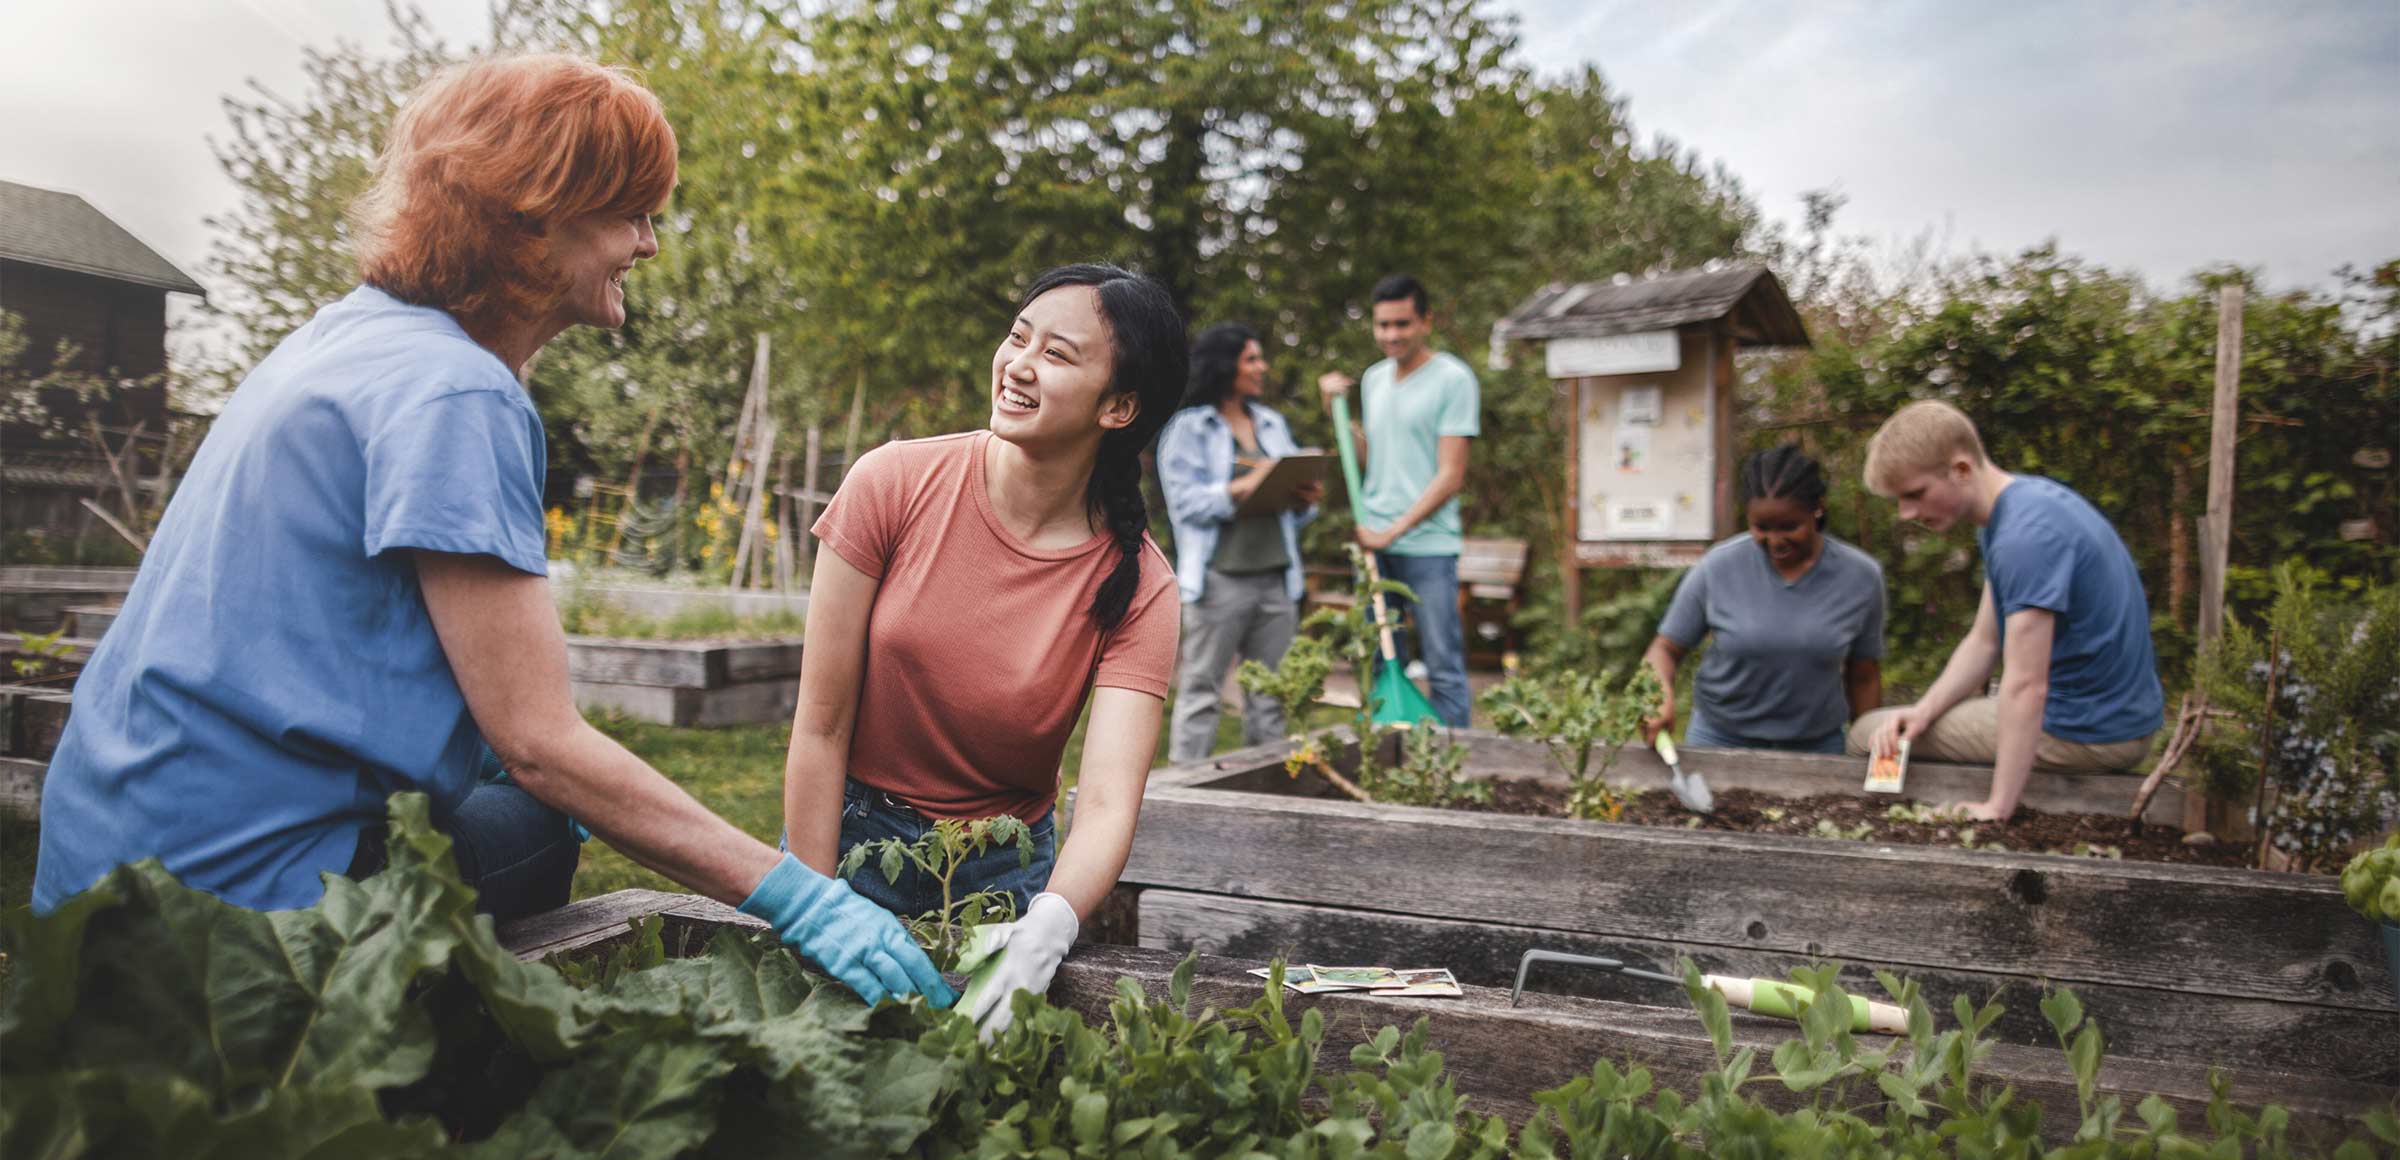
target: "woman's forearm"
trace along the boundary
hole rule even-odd
[[[1066,898],[1081,919],[1088,919],[1115,886],[1129,856],[1139,808],[1138,799],[1128,807],[1112,801],[1079,795],[1066,842],[1060,849],[1046,890]]]
[[[847,759],[847,739],[796,730],[786,760],[783,797],[786,838],[791,852],[809,867],[827,875],[833,874],[837,863]]]

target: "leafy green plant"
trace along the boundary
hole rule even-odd
[[[1979,1074],[2000,1005],[1954,1002],[1955,1027],[1942,1030],[1914,982],[1876,975],[1910,1018],[1903,1043],[1854,1036],[1836,967],[1797,970],[1792,979],[1818,996],[1801,1008],[1797,1037],[1767,1050],[1735,1045],[1728,1005],[1686,962],[1682,974],[1716,1061],[1689,1092],[1660,1087],[1645,1068],[1605,1059],[1560,1088],[1528,1094],[1538,1110],[1521,1131],[1472,1107],[1450,1079],[1427,1022],[1369,1033],[1342,1058],[1328,1058],[1323,1010],[1287,1011],[1277,963],[1255,1001],[1230,1010],[1195,1006],[1195,961],[1184,960],[1157,999],[1125,979],[1100,1019],[1017,994],[1014,1023],[985,1044],[969,1020],[910,1001],[869,1011],[761,932],[722,927],[688,958],[653,919],[636,925],[617,948],[548,966],[517,961],[479,917],[421,796],[394,798],[390,869],[362,882],[333,877],[319,905],[271,914],[243,910],[177,884],[155,860],[120,869],[50,914],[0,918],[0,948],[18,968],[0,991],[0,1154],[58,1158],[111,1155],[616,1158],[807,1156],[1434,1158],[1644,1156],[2054,1157],[2059,1160],[2295,1154],[2282,1109],[2239,1110],[2218,1084],[2203,1123],[2187,1127],[2156,1097],[2124,1107],[2097,1087],[2105,1040],[2067,990],[2043,1001],[2080,1096],[2074,1143],[2046,1150],[2040,1108]],[[2381,1108],[2365,1114],[2330,1156],[2363,1160],[2400,1146],[2400,1120]]]
[[[2262,843],[2289,855],[2302,870],[2323,867],[2380,828],[2380,819],[2400,811],[2400,585],[2363,586],[2352,601],[2335,598],[2316,574],[2288,563],[2274,575],[2275,597],[2261,630],[2230,617],[2219,645],[2202,657],[2200,673],[2212,710],[2219,713],[2197,747],[2205,789],[2211,796],[2243,802],[2262,831]]]
[[[1862,821],[1852,826],[1845,827],[1830,819],[1817,819],[1811,831],[1812,836],[1834,840],[1863,841],[1873,833],[1872,823]]]
[[[1964,811],[1933,806],[1920,802],[1911,801],[1895,804],[1887,808],[1886,816],[1890,821],[1930,825],[1944,825],[1964,820]]]
[[[10,666],[15,675],[20,680],[35,678],[45,674],[55,662],[67,655],[72,649],[61,641],[66,631],[63,627],[47,634],[38,634],[21,630],[17,632],[19,651],[28,655],[10,659]]]
[[[1035,848],[1030,831],[1023,821],[1007,814],[979,819],[942,819],[913,843],[896,838],[858,843],[841,859],[837,873],[844,878],[857,873],[871,858],[888,881],[897,884],[911,867],[938,883],[941,900],[939,909],[904,919],[914,937],[944,970],[956,963],[976,926],[1013,921],[1016,916],[1013,896],[1005,890],[980,890],[956,896],[956,875],[969,861],[991,850],[1014,846],[1019,851],[1020,867],[1030,867]]]
[[[1458,775],[1466,751],[1436,721],[1420,721],[1411,729],[1386,731],[1372,719],[1373,686],[1381,667],[1380,633],[1373,618],[1372,599],[1376,594],[1414,600],[1407,585],[1388,580],[1366,581],[1363,555],[1354,545],[1348,548],[1355,575],[1354,600],[1346,607],[1320,607],[1301,623],[1302,631],[1273,670],[1254,660],[1243,662],[1236,675],[1246,693],[1278,698],[1299,728],[1284,765],[1291,774],[1310,768],[1361,800],[1441,807],[1460,800],[1489,801],[1490,786]],[[1355,773],[1346,776],[1336,767],[1325,740],[1312,730],[1326,681],[1337,661],[1350,664],[1360,690],[1359,704],[1349,713],[1353,737],[1358,741]],[[1383,753],[1393,734],[1402,734],[1399,764],[1387,764]]]
[[[1461,801],[1490,802],[1493,789],[1488,781],[1460,776],[1466,750],[1438,728],[1422,727],[1407,731],[1403,736],[1401,758],[1397,766],[1377,766],[1379,776],[1374,779],[1378,799],[1403,804],[1442,806]]]
[[[2383,923],[2400,924],[2400,832],[2388,837],[2381,847],[2360,852],[2348,862],[2341,876],[2341,884],[2347,901],[2352,908],[2371,920]]]
[[[1594,820],[1614,820],[1623,814],[1623,798],[1608,787],[1604,778],[1625,743],[1639,736],[1640,724],[1660,698],[1656,674],[1639,664],[1620,682],[1609,672],[1596,676],[1573,669],[1546,676],[1513,676],[1482,694],[1482,704],[1501,733],[1539,738],[1569,781],[1569,816]]]

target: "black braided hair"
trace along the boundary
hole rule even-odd
[[[1130,392],[1136,396],[1137,412],[1131,424],[1104,433],[1086,492],[1087,510],[1112,533],[1120,552],[1120,560],[1096,591],[1089,611],[1104,631],[1112,630],[1123,620],[1139,587],[1142,546],[1149,520],[1143,491],[1141,456],[1174,412],[1186,383],[1189,358],[1183,321],[1167,289],[1157,281],[1111,264],[1089,263],[1056,267],[1038,275],[1019,303],[1020,311],[1051,290],[1069,286],[1090,286],[1097,292],[1112,344],[1112,372],[1107,397]]]
[[[1816,525],[1821,531],[1827,523],[1823,505],[1827,487],[1820,464],[1795,444],[1785,444],[1750,455],[1741,466],[1744,501],[1774,498],[1791,500],[1816,513]]]

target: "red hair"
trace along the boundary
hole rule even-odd
[[[361,278],[405,301],[445,309],[469,325],[540,316],[564,289],[545,260],[547,232],[560,222],[595,213],[632,214],[658,211],[677,182],[677,142],[657,97],[625,72],[569,55],[529,54],[483,60],[446,69],[413,94],[397,115],[369,187],[352,208]]]

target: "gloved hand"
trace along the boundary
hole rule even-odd
[[[891,913],[854,893],[845,881],[822,876],[787,853],[739,907],[742,912],[766,920],[785,944],[818,964],[872,1006],[887,997],[922,993],[936,1007],[949,1007],[957,999],[934,966]]]
[[[1079,934],[1080,922],[1070,903],[1058,894],[1045,892],[1034,897],[1023,917],[1011,924],[979,930],[979,946],[990,951],[992,955],[967,984],[965,1012],[978,1023],[980,1036],[986,1041],[1009,1025],[1014,1015],[1009,1001],[1018,989],[1044,994],[1056,970]]]

